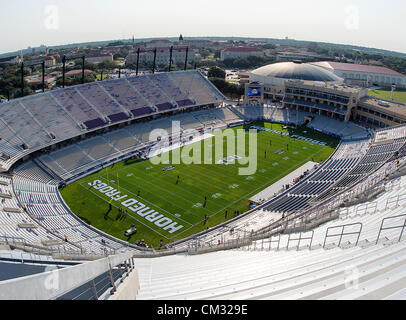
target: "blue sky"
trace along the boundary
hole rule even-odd
[[[137,38],[156,37],[174,37],[181,33],[185,36],[237,36],[279,38],[289,37],[295,39],[350,44],[398,51],[406,53],[406,0],[355,0],[351,1],[343,0],[285,0],[281,1],[265,0],[206,0],[202,1],[192,0],[49,0],[0,0],[1,19],[0,24],[0,53],[12,51],[30,46],[67,44],[71,43],[129,38],[133,35]]]

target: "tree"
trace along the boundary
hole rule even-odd
[[[16,97],[21,96],[21,70],[20,66],[16,65],[11,65],[6,67],[0,75],[0,95],[7,96],[9,92],[11,97]],[[24,95],[28,95],[33,93],[32,89],[31,89],[29,84],[24,79]],[[29,74],[28,68],[24,68],[24,74],[25,76]]]
[[[113,61],[113,62],[106,60],[105,60],[101,62],[97,65],[97,69],[102,70],[102,69],[107,70],[105,69],[109,70],[117,68],[117,64]]]
[[[208,77],[211,78],[218,78],[225,79],[226,75],[226,72],[218,67],[211,67],[208,72]]]
[[[125,44],[124,42],[120,41],[117,41],[110,43],[105,46],[107,47],[120,46]]]
[[[244,85],[240,85],[227,82],[225,79],[221,78],[209,78],[210,81],[216,86],[218,90],[222,92],[223,94],[232,98],[237,98],[242,97],[240,96],[244,94]]]
[[[275,49],[276,47],[274,44],[268,43],[263,45],[260,47],[263,49]]]
[[[176,66],[178,70],[183,70],[184,68],[184,62],[176,62]]]
[[[80,77],[66,77],[65,81],[65,85],[68,86],[77,85],[82,83],[82,78]],[[85,77],[84,82],[87,83],[96,81],[96,77],[95,77],[94,73],[91,74]],[[62,86],[62,78],[59,78],[56,82],[56,83],[58,86]]]
[[[201,55],[203,59],[205,59],[211,55],[209,54],[211,54],[209,50],[205,49],[201,49],[203,50],[200,50],[200,55]]]
[[[119,52],[117,52],[114,56],[114,60],[117,60],[119,58],[126,58],[129,53],[129,50],[125,48],[120,48]]]

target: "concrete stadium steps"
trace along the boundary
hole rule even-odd
[[[369,294],[378,295],[382,298],[399,290],[396,286],[397,279],[406,277],[406,241],[386,247],[381,245],[374,246],[364,249],[357,247],[346,249],[337,248],[329,250],[320,249],[316,250],[269,252],[247,252],[235,250],[187,257],[178,256],[157,259],[149,261],[136,260],[136,265],[139,270],[140,278],[140,291],[136,299],[142,300],[147,299],[217,299],[222,300],[233,299],[290,299],[319,298],[336,293],[341,292],[346,283],[350,281],[354,271],[360,275],[359,283],[360,289],[371,279],[377,279],[384,274],[390,279],[384,280],[370,290]],[[393,277],[394,271],[402,273]],[[379,292],[383,286],[386,293]],[[357,294],[362,297],[362,290]],[[345,295],[350,292],[345,290]]]
[[[122,129],[119,129],[106,134],[103,137],[115,148],[121,151],[123,151],[131,148],[139,144],[139,142],[135,137],[131,135],[126,131]]]
[[[102,136],[98,136],[93,138],[87,139],[84,141],[80,142],[77,144],[91,159],[98,160],[102,159],[110,155],[117,153],[119,153],[119,150],[117,149],[111,144]]]
[[[82,149],[78,148],[76,145],[72,145],[54,152],[49,156],[56,162],[67,171],[71,171],[76,168],[83,166],[92,162],[92,159],[84,153]]]
[[[312,248],[323,245],[325,240],[325,236],[328,228],[332,228],[355,223],[362,223],[362,230],[359,239],[359,243],[374,243],[377,239],[381,225],[383,219],[405,214],[406,200],[406,196],[400,198],[398,206],[390,206],[385,209],[386,204],[385,200],[397,193],[397,189],[386,193],[377,201],[382,204],[378,207],[373,206],[368,213],[368,204],[374,203],[374,201],[367,202],[362,204],[343,209],[343,207],[337,211],[340,213],[339,219],[334,220],[323,224],[313,230],[314,234],[312,242]],[[392,240],[396,240],[400,237],[401,228],[384,230],[380,233],[380,240],[387,239]],[[269,239],[263,240],[259,240],[252,244],[250,248],[258,248],[260,247],[269,248],[271,244],[274,250],[278,244],[270,243]],[[342,245],[355,245],[358,235],[354,234],[348,235],[342,237]],[[406,218],[405,216],[391,219],[384,226],[395,226],[402,225]],[[286,248],[288,244],[289,235],[281,235],[279,246],[282,249]],[[339,237],[329,237],[326,243],[327,246],[338,245]],[[358,225],[353,227],[346,227],[345,232],[357,232],[359,229]],[[311,231],[302,233],[302,237],[306,238],[311,236]],[[297,242],[292,240],[289,246],[291,249],[296,247]],[[367,208],[361,214],[356,212],[359,207]],[[309,245],[309,240],[303,240],[301,247]],[[331,230],[329,235],[339,233],[340,229]],[[291,238],[298,238],[300,234],[293,234]],[[406,239],[406,233],[402,235],[402,239]]]
[[[203,127],[203,124],[197,119],[193,116],[194,112],[192,113],[184,114],[172,116],[170,119],[172,122],[177,121],[179,121],[181,129],[184,130],[194,129],[195,130]]]

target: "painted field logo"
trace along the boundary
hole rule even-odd
[[[236,159],[237,160],[241,159],[242,158],[237,155],[233,155],[226,157],[221,160],[218,161],[217,164],[223,164],[227,165],[230,164],[234,164]]]
[[[171,219],[149,207],[141,202],[133,198],[131,198],[126,194],[122,195],[120,191],[106,184],[99,180],[94,180],[93,182],[89,182],[88,185],[94,188],[94,189],[110,198],[114,201],[118,201],[123,206],[127,208],[141,217],[152,223],[156,226],[166,231],[171,234],[178,231],[184,227]]]
[[[238,175],[251,175],[255,173],[257,169],[257,132],[256,128],[247,131],[243,129],[229,129],[221,130],[216,128],[213,132],[215,141],[213,145],[211,139],[203,139],[204,151],[202,155],[201,150],[201,145],[196,143],[190,143],[195,138],[202,137],[202,131],[191,129],[181,130],[180,121],[172,121],[172,136],[165,129],[156,129],[152,131],[149,137],[149,141],[158,141],[162,145],[166,142],[173,146],[178,145],[178,147],[172,147],[172,155],[170,163],[170,152],[164,152],[149,159],[153,165],[168,164],[174,165],[178,164],[233,164],[237,163],[243,166],[247,165],[247,167],[238,168]],[[227,146],[226,155],[224,158],[224,146],[225,140]],[[248,132],[248,150],[246,148],[246,136]],[[246,151],[248,151],[248,155],[246,155]]]

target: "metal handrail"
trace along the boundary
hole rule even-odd
[[[276,251],[279,251],[281,238],[281,234],[279,232],[278,237],[278,239],[276,240],[272,240],[273,237],[275,237],[275,235],[271,235],[269,238],[269,250],[271,250],[271,245],[273,242],[277,242],[278,244]]]
[[[288,240],[286,248],[287,251],[289,248],[290,241],[298,241],[296,250],[298,251],[300,246],[301,241],[304,240],[310,240],[310,243],[309,248],[310,250],[312,245],[314,234],[314,230],[309,231],[301,232],[300,232],[298,238],[291,238],[291,234],[289,234]],[[311,232],[311,236],[309,237],[302,237],[303,232],[304,233],[309,233],[307,232]]]
[[[387,217],[382,220],[379,232],[377,237],[376,244],[377,244],[380,238],[381,232],[381,231],[385,230],[402,228],[398,241],[400,241],[402,237],[404,230],[406,226],[406,214],[402,214],[402,215],[393,216],[391,217]],[[388,227],[383,227],[385,221],[397,218],[401,218],[399,217],[405,217],[405,219],[403,225]]]
[[[395,196],[393,196],[387,199],[385,207],[385,210],[389,208],[389,204],[391,204],[395,202],[395,208],[399,206],[399,200],[406,200],[406,194],[399,194]]]
[[[339,241],[338,246],[340,246],[342,239],[343,236],[346,235],[358,234],[357,240],[355,244],[356,247],[356,244],[357,246],[363,226],[363,224],[359,222],[357,223],[346,224],[344,225],[338,226],[334,226],[327,228],[324,241],[323,248],[325,248],[327,238],[330,237],[340,236],[340,240]],[[354,226],[355,225],[359,225],[360,227],[359,231],[355,232],[344,232],[345,228],[350,226]],[[341,228],[341,232],[336,234],[328,235],[329,231],[333,229],[338,229],[336,228]]]
[[[364,203],[357,206],[356,211],[356,215],[362,215],[367,214],[367,210],[370,209],[374,209],[373,215],[374,214],[375,214],[377,210],[378,201],[377,203],[376,201],[374,202]],[[360,210],[364,210],[364,212],[363,213],[359,213]]]
[[[398,167],[393,165],[388,168],[383,166],[374,174],[370,176],[363,181],[351,187],[340,192],[337,199],[337,195],[333,197],[327,199],[315,207],[308,209],[295,212],[289,215],[284,219],[280,219],[269,226],[257,231],[256,233],[267,233],[276,228],[284,225],[286,226],[288,221],[295,219],[302,215],[309,216],[315,214],[316,210],[316,216],[320,216],[336,208],[344,202],[344,201],[354,197],[360,194],[369,188],[382,182],[387,176],[389,174],[396,171]],[[402,162],[406,162],[406,157],[404,157]]]

